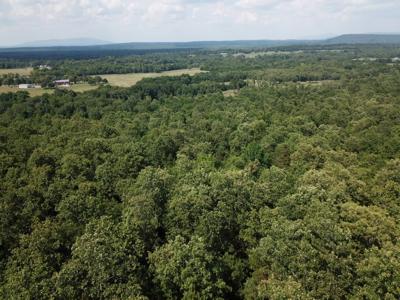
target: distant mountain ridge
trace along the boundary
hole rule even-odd
[[[52,47],[75,46],[90,46],[99,45],[112,44],[108,41],[100,40],[99,39],[87,38],[75,38],[71,39],[58,39],[44,40],[28,42],[21,44],[16,46],[16,48],[20,48],[20,47],[24,48],[39,47]]]
[[[115,43],[105,42],[107,41],[84,39],[71,39],[67,40],[52,40],[32,42],[24,43],[14,47],[1,48],[4,49],[19,49],[50,48],[80,48],[84,47],[88,48],[95,47],[96,49],[109,50],[134,50],[157,49],[185,49],[192,48],[190,49],[205,48],[222,48],[231,47],[231,48],[247,46],[248,47],[257,47],[262,46],[266,47],[281,46],[300,44],[314,43],[318,41],[304,40],[238,40],[216,41],[201,41],[179,42],[137,42]]]
[[[400,34],[345,34],[333,38],[327,39],[325,42],[329,44],[400,44]]]
[[[188,49],[220,49],[276,47],[285,46],[318,45],[353,44],[400,44],[400,34],[345,34],[333,38],[314,40],[242,40],[220,41],[202,41],[180,42],[143,42],[117,43],[111,44],[108,42],[95,39],[84,39],[52,40],[26,43],[18,47],[8,48],[0,48],[0,54],[3,53],[3,57],[7,53],[12,56],[13,53],[35,52],[36,53],[49,51],[58,53],[77,52],[91,52],[95,51],[99,52],[124,51],[152,51]]]
[[[252,47],[263,47],[286,46],[290,45],[303,44],[313,43],[316,41],[302,40],[233,40],[229,41],[201,41],[179,42],[136,42],[105,45],[100,46],[97,48],[106,49],[128,50],[135,49],[195,49],[204,48],[208,49],[229,48]]]

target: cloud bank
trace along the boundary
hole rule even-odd
[[[159,0],[155,1],[123,0],[71,0],[67,1],[51,0],[0,0],[0,44],[11,44],[30,40],[81,37],[92,37],[115,41],[178,41],[228,39],[274,39],[316,37],[330,34],[370,32],[393,32],[400,31],[400,1],[396,0],[230,0]]]

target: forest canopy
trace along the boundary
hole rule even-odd
[[[137,65],[151,72],[177,68],[200,67],[206,72],[191,76],[187,75],[144,79],[131,88],[119,88],[106,85],[85,93],[61,90],[35,97],[23,92],[0,94],[0,299],[400,299],[400,64],[391,60],[400,54],[400,48],[392,46],[338,46],[327,49],[307,47],[303,50],[290,47],[274,54],[259,49],[257,56],[246,50],[230,50],[223,54],[214,52],[146,54],[142,57],[77,58],[53,61],[53,69],[41,73],[80,71],[79,76],[132,71]],[[3,59],[18,67],[27,61]]]

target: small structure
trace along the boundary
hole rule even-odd
[[[64,79],[62,80],[56,80],[53,82],[56,86],[63,87],[69,87],[70,85],[70,80],[68,79]]]
[[[20,89],[24,89],[35,88],[35,85],[33,84],[19,84],[18,87]]]
[[[48,65],[40,65],[39,68],[39,70],[51,70],[52,68]]]

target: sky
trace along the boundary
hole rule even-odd
[[[9,46],[37,40],[81,38],[95,38],[112,42],[186,41],[209,40],[266,39],[308,39],[328,37],[348,33],[400,33],[400,0],[215,0],[52,0],[0,0],[0,46]]]

